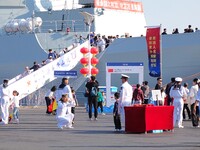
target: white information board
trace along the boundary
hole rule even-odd
[[[139,79],[138,79],[140,84],[142,84],[144,77],[144,66],[142,62],[110,62],[106,63],[106,94],[107,92],[106,97],[106,105],[107,107],[111,106],[114,102],[111,98],[111,90],[110,92],[111,84],[111,75],[114,74],[123,74],[130,73],[137,74],[139,75]]]

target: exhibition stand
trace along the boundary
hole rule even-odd
[[[145,133],[149,131],[158,130],[173,130],[173,115],[174,107],[172,106],[162,106],[144,105],[133,105],[135,106],[130,106],[124,107],[125,111],[125,132],[141,133]]]

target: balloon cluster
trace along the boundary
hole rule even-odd
[[[99,72],[98,68],[96,68],[96,64],[97,65],[99,61],[97,57],[96,59],[96,54],[98,54],[98,49],[96,47],[92,47],[89,52],[89,49],[84,47],[80,49],[80,51],[83,55],[83,58],[81,58],[80,63],[84,66],[82,67],[84,68],[80,69],[80,73],[84,75],[85,77],[88,73],[89,74],[90,71],[88,67],[90,65],[94,66],[91,69],[91,74],[94,76],[96,76]],[[90,55],[90,53],[92,54],[92,58],[91,58],[90,63],[92,64],[89,64],[89,60],[90,58],[89,58],[85,55],[88,54]]]
[[[4,26],[4,30],[8,33],[21,32],[29,32],[33,30],[35,28],[37,28],[41,26],[42,24],[42,19],[40,17],[36,17],[33,19],[34,18],[20,19],[14,19],[10,21]]]

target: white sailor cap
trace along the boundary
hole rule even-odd
[[[176,77],[175,80],[177,82],[182,82],[182,78],[180,77]]]
[[[129,76],[124,74],[121,74],[121,79],[124,78],[129,78]]]

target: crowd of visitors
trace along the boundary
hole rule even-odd
[[[187,26],[189,27],[184,29],[184,33],[190,33],[195,32],[199,32],[200,31],[196,26],[195,30],[191,28],[193,27],[190,25]],[[172,34],[179,34],[179,30],[180,29],[177,28],[173,29]],[[167,35],[168,33],[167,34],[167,30],[168,29],[164,28],[162,34],[163,35]]]
[[[154,90],[160,91],[161,99],[154,100],[157,101],[156,105],[170,105],[174,106],[174,111],[173,120],[174,127],[184,128],[183,123],[184,120],[191,120],[192,127],[199,128],[199,114],[200,92],[200,80],[196,78],[193,80],[193,84],[190,89],[187,82],[182,85],[183,78],[178,77],[172,77],[171,82],[164,86],[162,84],[162,78],[158,76],[157,81]],[[63,129],[64,127],[72,129],[73,128],[75,112],[75,107],[79,105],[76,97],[75,90],[70,86],[69,82],[69,78],[63,78],[61,83],[58,87],[54,86],[46,93],[45,97],[47,109],[46,110],[46,114],[52,114],[56,115],[57,125],[59,129]],[[122,74],[121,76],[122,84],[120,90],[120,92],[116,92],[114,95],[115,100],[113,112],[113,119],[115,127],[115,131],[122,131],[125,126],[125,118],[124,107],[126,106],[148,104],[152,104],[150,89],[148,85],[148,81],[144,81],[141,85],[137,84],[135,89],[128,81],[129,76]],[[8,84],[8,80],[6,78],[3,82],[3,86],[0,88],[1,102],[1,124],[9,124],[9,107],[12,106],[13,108],[13,123],[19,123],[19,100],[20,94],[16,90],[12,92],[12,97],[9,92],[7,88]],[[98,107],[100,107],[101,113],[105,115],[103,112],[104,92],[99,90],[99,82],[97,81],[95,76],[91,76],[85,85],[88,102],[88,116],[90,121],[95,120],[96,122],[98,119]],[[94,120],[93,118],[93,111],[94,109]],[[187,115],[185,114],[185,110],[187,110]]]

